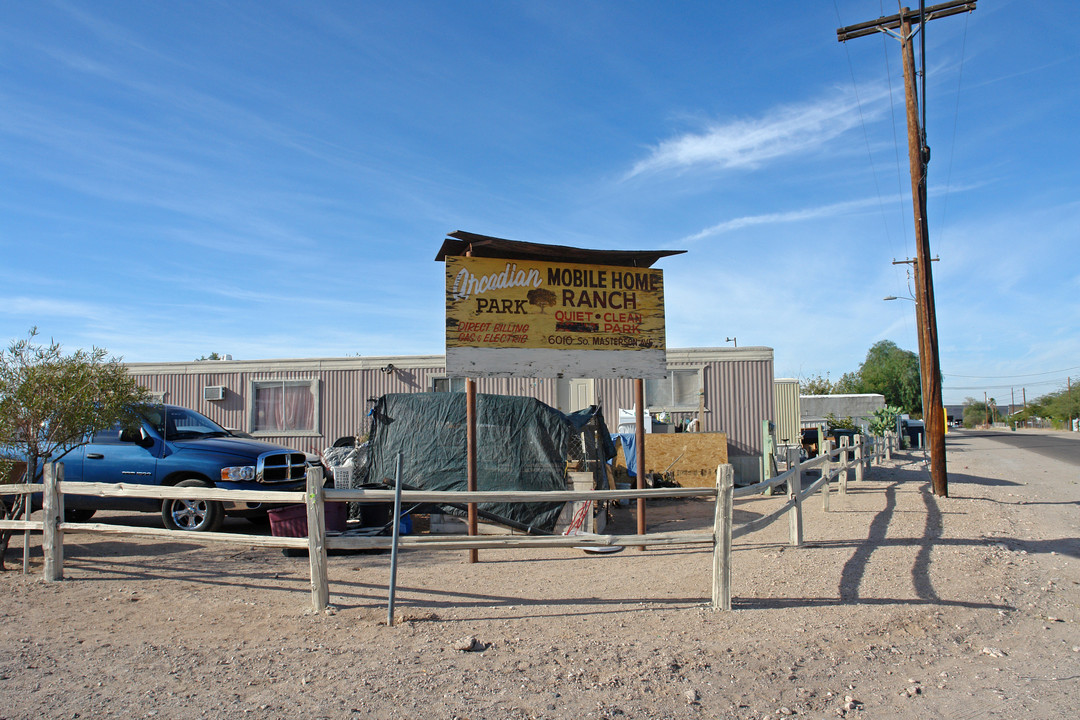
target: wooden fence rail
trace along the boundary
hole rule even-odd
[[[234,490],[194,487],[164,487],[125,483],[65,482],[62,462],[46,465],[42,484],[13,484],[3,486],[3,495],[43,493],[43,520],[0,520],[0,529],[43,533],[44,577],[47,582],[63,579],[63,536],[68,533],[151,538],[207,544],[220,543],[258,547],[308,549],[313,608],[320,613],[330,605],[326,558],[329,550],[394,549],[395,537],[326,534],[325,502],[395,502],[394,490],[325,489],[321,469],[308,470],[306,491]],[[705,544],[713,547],[712,604],[714,609],[731,610],[731,556],[733,540],[761,529],[788,515],[791,546],[803,543],[802,502],[820,490],[825,511],[829,509],[829,483],[836,479],[841,499],[846,493],[848,471],[854,469],[858,481],[873,460],[889,456],[892,440],[876,438],[871,445],[858,437],[854,446],[831,447],[828,441],[819,457],[800,463],[797,450],[789,450],[787,471],[754,485],[735,488],[732,465],[718,466],[716,487],[536,492],[400,491],[400,503],[522,502],[715,497],[714,530],[710,533],[662,533],[626,535],[504,536],[415,535],[396,538],[397,547],[419,549],[491,549],[611,546],[660,546]],[[97,523],[64,523],[64,496],[68,494],[102,497],[136,497],[162,499],[197,498],[209,500],[285,504],[303,503],[307,506],[308,537],[282,537],[234,533],[181,531]],[[734,500],[766,493],[782,485],[787,486],[787,499],[774,512],[735,528],[732,521]],[[822,476],[803,489],[804,474],[819,468]]]

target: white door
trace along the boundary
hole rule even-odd
[[[595,403],[595,383],[593,379],[571,379],[559,378],[556,382],[556,397],[557,407],[561,412],[568,413],[587,408]]]
[[[566,412],[572,412],[588,408],[595,403],[595,384],[593,379],[571,379],[569,388],[570,392],[570,406]]]

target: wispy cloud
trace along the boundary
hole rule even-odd
[[[753,168],[780,157],[809,152],[856,127],[863,121],[878,116],[884,107],[879,102],[887,97],[887,89],[881,89],[857,97],[851,92],[840,92],[805,104],[780,106],[755,119],[739,119],[713,123],[700,132],[689,132],[660,142],[646,158],[637,163],[631,171],[629,177],[647,173],[701,166],[720,168]]]
[[[58,318],[93,319],[102,315],[102,307],[84,302],[36,298],[22,296],[14,297],[0,298],[0,314],[15,316]]]
[[[876,197],[831,204],[817,207],[798,210],[741,217],[723,221],[684,238],[681,242],[691,242],[752,226],[792,223],[841,215],[871,206],[876,206],[880,203]]]
[[[151,53],[149,47],[121,26],[86,12],[76,5],[68,2],[56,2],[55,5],[65,12],[70,18],[86,28],[97,38],[104,43],[117,46],[134,48],[143,53]]]
[[[908,203],[908,198],[894,193],[878,197],[871,197],[828,204],[820,206],[787,211],[746,216],[724,220],[679,240],[680,243],[689,243],[749,227],[768,225],[785,224],[842,216],[861,211],[868,208],[877,209],[883,207],[890,207],[899,199]],[[950,187],[946,189],[949,194],[957,194],[984,186],[983,181]],[[928,192],[933,197],[940,197],[947,193],[945,188],[931,187]]]

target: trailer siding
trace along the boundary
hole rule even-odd
[[[369,428],[368,414],[375,399],[386,393],[430,392],[436,379],[446,377],[444,359],[442,355],[355,358],[295,359],[256,361],[205,361],[186,363],[132,363],[127,366],[137,382],[171,403],[195,409],[228,428],[252,432],[250,406],[253,383],[262,380],[301,380],[317,382],[316,429],[314,433],[259,433],[258,437],[313,453],[346,436],[365,435]],[[761,421],[773,419],[773,361],[771,348],[695,348],[668,350],[669,370],[698,370],[701,378],[701,411],[671,412],[674,423],[701,418],[701,432],[726,432],[731,456],[760,456],[762,450]],[[557,405],[557,379],[511,377],[478,379],[478,392],[534,397],[551,406]],[[630,409],[634,404],[634,380],[597,378],[594,383],[594,401],[602,406],[606,423],[614,431],[617,426],[619,408]],[[217,385],[225,388],[223,400],[203,400],[203,388]]]

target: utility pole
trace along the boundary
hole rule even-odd
[[[930,427],[929,422],[928,398],[923,378],[927,377],[927,371],[923,363],[926,355],[922,330],[925,326],[925,319],[922,309],[922,303],[917,297],[914,302],[916,307],[916,324],[919,331],[919,349],[920,371],[921,405],[924,422],[924,427],[928,437]],[[893,260],[892,265],[907,264],[913,266],[913,273],[909,273],[909,278],[914,275],[917,287],[919,283],[919,259],[909,259],[902,260]],[[940,257],[932,257],[929,261],[940,261]]]
[[[934,495],[948,497],[944,423],[937,328],[926,209],[926,172],[930,154],[925,135],[925,25],[928,20],[973,11],[976,5],[975,0],[956,0],[928,7],[920,0],[920,9],[914,12],[902,6],[899,14],[838,29],[837,35],[840,42],[885,31],[900,40],[903,60],[909,147],[909,156],[917,252],[917,258],[914,264],[918,311],[920,364],[925,427],[930,443],[930,471]],[[914,36],[913,23],[917,23],[922,43],[922,121],[920,125],[913,43]]]

